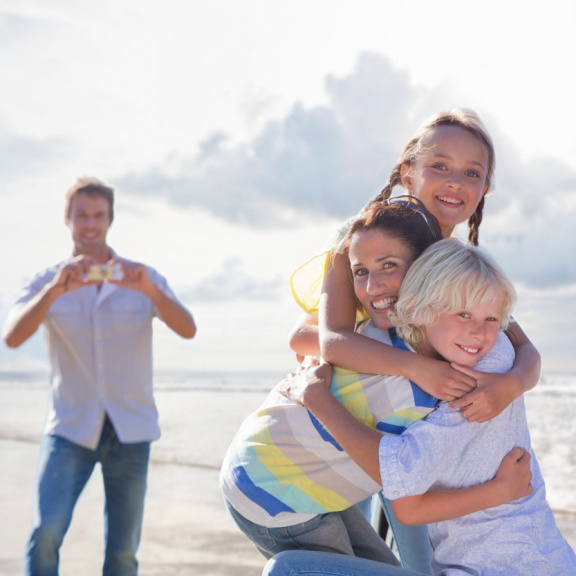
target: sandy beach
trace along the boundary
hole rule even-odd
[[[260,574],[265,561],[237,529],[224,509],[218,487],[218,471],[225,451],[241,420],[264,400],[263,392],[214,392],[185,390],[181,391],[158,391],[157,396],[164,436],[153,446],[144,530],[139,556],[141,576],[173,576],[200,574],[208,576],[256,576]],[[0,389],[0,497],[1,505],[0,540],[0,573],[4,576],[20,576],[23,571],[23,551],[30,530],[32,497],[39,439],[45,415],[47,390],[40,388],[7,387]],[[95,576],[101,574],[103,529],[102,512],[103,500],[100,473],[96,470],[76,509],[72,525],[61,552],[61,576]],[[576,548],[576,515],[557,513],[557,520],[560,528],[572,546]]]

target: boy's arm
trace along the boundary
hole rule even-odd
[[[399,510],[397,517],[400,521],[409,524],[421,524],[446,520],[502,504],[525,496],[531,492],[530,455],[522,449],[516,447],[503,461],[493,480],[471,488],[440,491],[430,491],[422,495],[406,497],[393,501],[395,515],[397,506]],[[330,381],[331,366],[324,363],[317,367],[302,370],[295,376],[284,381],[279,388],[280,392],[294,401],[304,405],[324,426],[344,450],[373,480],[382,486],[382,470],[386,469],[385,463],[380,463],[380,445],[382,435],[357,420],[336,400],[327,387]]]
[[[318,317],[321,355],[325,360],[349,370],[373,374],[388,374],[406,377],[418,384],[421,388],[435,397],[445,400],[454,400],[476,388],[476,381],[467,374],[452,368],[448,363],[435,360],[390,346],[354,332],[356,313],[356,300],[345,257],[337,253],[327,269],[321,297]]]
[[[392,501],[392,506],[395,515],[400,522],[409,525],[417,525],[448,520],[483,510],[488,508],[495,507],[528,495],[533,491],[531,484],[530,453],[516,446],[504,458],[494,478],[486,483],[468,488],[436,491],[432,490],[420,495],[403,497]]]
[[[321,423],[350,457],[368,474],[379,484],[382,484],[381,479],[378,453],[381,434],[375,430],[368,427],[353,417],[348,411],[332,394],[329,389],[332,369],[330,364],[323,362],[318,366],[299,370],[296,374],[283,381],[277,388],[280,393],[292,400],[306,407]]]

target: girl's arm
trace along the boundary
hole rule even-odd
[[[289,336],[290,346],[300,360],[305,356],[321,356],[319,341],[318,316],[302,313],[296,324],[292,329]]]
[[[535,387],[540,377],[541,371],[541,358],[537,350],[517,323],[512,322],[508,330],[510,339],[515,349],[515,359],[513,368],[509,372],[502,374],[487,373],[477,372],[455,364],[451,365],[474,378],[478,384],[476,389],[452,403],[452,407],[460,409],[463,415],[471,422],[484,422],[498,415],[516,398]]]
[[[394,375],[403,376],[413,381],[431,395],[444,400],[454,400],[476,388],[476,381],[467,374],[450,367],[448,363],[428,358],[395,348],[354,332],[356,313],[356,301],[345,257],[337,253],[327,269],[320,301],[319,318],[319,329],[321,356],[327,361],[347,369],[365,373]]]
[[[422,495],[407,497],[393,501],[394,512],[399,514],[398,519],[402,522],[410,524],[421,524],[446,520],[502,504],[525,496],[531,493],[530,455],[520,448],[515,448],[505,457],[494,478],[484,484],[465,489],[438,491],[430,491]],[[366,426],[354,418],[332,395],[327,386],[330,381],[331,367],[324,362],[320,366],[301,371],[298,375],[284,381],[279,390],[289,398],[304,405],[314,415],[355,462],[381,486],[382,480],[379,458],[379,447],[382,437],[380,433]]]

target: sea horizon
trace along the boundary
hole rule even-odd
[[[268,391],[286,376],[287,372],[277,371],[189,371],[160,369],[154,371],[154,388],[164,390],[174,389],[179,390],[189,389],[194,390],[224,390],[264,392]],[[542,375],[538,384],[529,394],[564,394],[576,397],[576,372],[557,371],[546,371]],[[27,386],[36,388],[49,387],[49,371],[45,370],[0,370],[0,387],[14,387]]]

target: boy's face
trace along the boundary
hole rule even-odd
[[[502,311],[504,303],[504,292],[501,288],[494,296],[493,300],[480,304],[473,309],[441,314],[434,325],[425,327],[424,331],[428,346],[442,356],[445,360],[469,367],[473,367],[494,345],[498,336]]]

